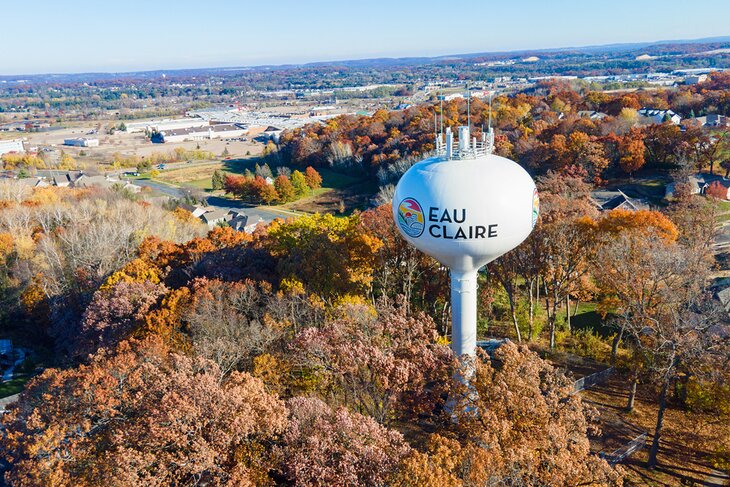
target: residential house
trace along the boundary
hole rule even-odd
[[[726,127],[730,126],[730,119],[724,115],[714,114],[710,114],[700,117],[696,117],[694,120],[698,121],[702,126],[709,127]]]
[[[184,203],[179,205],[179,207],[184,209],[190,212],[194,217],[199,218],[204,214],[209,211],[214,209],[210,207],[202,207],[188,204]]]
[[[231,210],[229,213],[230,219],[228,223],[230,227],[237,231],[244,231],[249,218],[246,214],[238,212]]]
[[[63,173],[65,174],[54,175],[52,178],[53,185],[59,187],[68,187],[72,184],[72,179],[68,173]]]
[[[18,179],[19,184],[20,183],[34,188],[39,187],[46,187],[50,186],[48,182],[44,179],[39,177],[32,177],[30,178],[22,178]]]
[[[595,191],[591,193],[591,198],[599,211],[610,211],[616,209],[622,209],[631,211],[648,210],[650,206],[647,200],[640,198],[631,198],[619,189],[615,191]]]
[[[199,218],[211,228],[223,222],[227,222],[231,220],[230,211],[223,209],[218,209],[209,211],[201,215]]]
[[[704,173],[697,173],[689,176],[688,180],[690,187],[691,194],[705,194],[708,187],[715,182],[719,182],[724,188],[729,191],[725,198],[726,199],[730,199],[730,179],[724,177],[719,175]],[[673,182],[666,186],[665,193],[665,199],[672,199],[675,191],[675,183]]]
[[[591,120],[601,120],[608,116],[606,113],[595,111],[585,110],[587,111],[578,111],[578,115],[583,118],[588,118]]]
[[[644,107],[638,111],[639,115],[649,118],[653,123],[657,124],[661,124],[665,122],[665,121],[669,121],[675,125],[679,125],[681,121],[681,117],[677,114],[671,110],[666,110],[656,109]]]
[[[84,187],[90,187],[94,186],[106,189],[118,189],[125,190],[136,193],[141,191],[141,186],[133,184],[127,181],[101,175],[95,176],[89,176],[81,174],[74,182],[72,186],[81,188]]]

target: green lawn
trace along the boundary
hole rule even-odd
[[[726,211],[730,212],[730,201],[718,201],[717,204],[718,204],[718,208],[719,210],[724,212]]]
[[[320,168],[318,171],[322,177],[323,181],[322,186],[325,188],[341,189],[363,181],[364,178],[335,172],[327,168]]]
[[[5,382],[0,383],[0,398],[2,398],[16,394],[22,391],[25,385],[32,376],[26,373],[17,373],[12,380]]]
[[[213,190],[212,186],[212,182],[211,178],[203,178],[194,180],[183,183],[183,186],[187,186],[197,188],[206,191],[211,191]]]

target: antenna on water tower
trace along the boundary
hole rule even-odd
[[[466,87],[467,107],[467,126],[469,129],[469,133],[471,133],[470,128],[471,123],[470,112],[470,97],[469,86],[467,82]]]
[[[488,127],[491,132],[492,112],[492,102],[493,90],[489,90],[489,108],[488,123]]]
[[[439,92],[438,98],[440,101],[440,134],[443,134],[443,102],[444,98],[442,89],[441,91],[440,89]]]

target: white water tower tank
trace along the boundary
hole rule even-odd
[[[477,147],[476,143],[462,150],[460,139],[459,149],[449,159],[447,151],[416,164],[405,173],[397,185],[393,199],[393,215],[399,231],[408,242],[451,269],[452,326],[452,348],[457,356],[474,355],[476,347],[477,271],[483,266],[519,245],[531,232],[539,215],[539,200],[534,181],[522,167],[506,158],[491,154],[491,148]],[[469,133],[460,129],[459,136],[468,141]]]

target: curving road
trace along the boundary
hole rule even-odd
[[[277,218],[287,218],[301,214],[273,207],[258,206],[218,196],[205,196],[209,206],[219,209],[230,210],[237,210],[248,209],[251,213],[259,215],[267,224]],[[178,198],[183,198],[185,195],[185,188],[176,187],[154,181],[141,179],[139,180],[129,180],[140,186],[148,187],[167,196]]]

